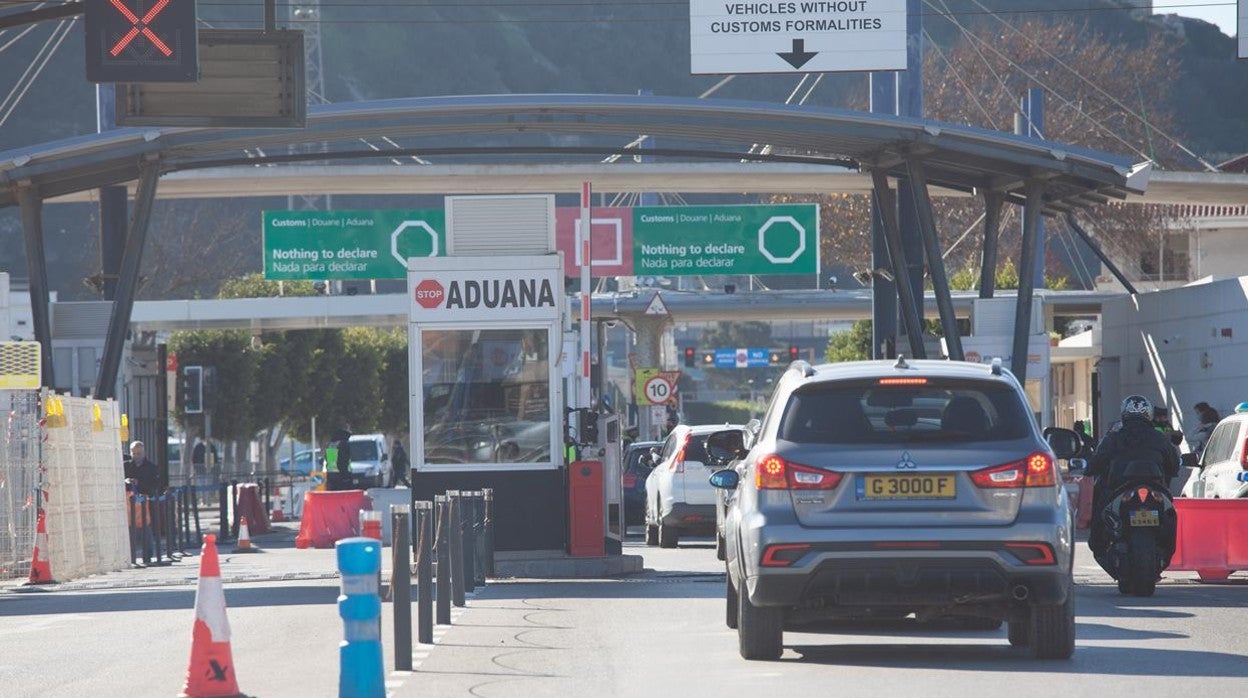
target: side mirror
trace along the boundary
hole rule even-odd
[[[642,468],[653,469],[655,465],[654,459],[651,453],[647,452],[640,455],[638,459],[638,463]]]
[[[740,480],[740,476],[735,470],[729,469],[724,469],[714,472],[709,478],[709,483],[714,487],[718,489],[734,489],[738,487]]]
[[[1059,459],[1071,459],[1080,451],[1081,441],[1077,433],[1069,429],[1051,427],[1044,430],[1044,438]]]
[[[1083,458],[1076,458],[1078,457],[1069,459],[1069,469],[1072,474],[1077,474],[1085,472],[1088,466],[1087,460]]]
[[[1200,468],[1200,458],[1197,454],[1188,452],[1190,453],[1184,453],[1180,455],[1180,463],[1182,467],[1191,468]]]
[[[725,465],[729,462],[743,456],[746,452],[744,445],[744,433],[739,429],[730,429],[713,433],[707,437],[706,450],[711,459],[718,465]]]

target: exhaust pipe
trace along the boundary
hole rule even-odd
[[[1025,601],[1029,596],[1029,588],[1025,585],[1019,584],[1012,587],[1011,592],[1012,597],[1017,601]]]

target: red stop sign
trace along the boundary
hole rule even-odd
[[[414,289],[414,298],[419,305],[426,309],[432,309],[440,306],[445,298],[445,291],[442,285],[437,281],[433,279],[427,279],[420,282]]]

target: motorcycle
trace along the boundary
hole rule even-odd
[[[1098,564],[1117,581],[1120,593],[1143,597],[1151,596],[1162,571],[1168,566],[1175,550],[1177,516],[1165,476],[1156,464],[1132,461],[1116,479],[1117,485],[1097,512],[1104,530],[1100,547],[1088,540]]]
[[[1167,478],[1159,466],[1149,462],[1129,462],[1114,473],[1108,494],[1100,493],[1093,505],[1093,528],[1088,543],[1099,565],[1117,581],[1120,593],[1144,597],[1153,595],[1161,573],[1168,567],[1175,550],[1177,527],[1177,516]],[[1094,447],[1090,439],[1068,429],[1050,428],[1045,430],[1045,436],[1057,456],[1069,460],[1072,473],[1084,470]],[[1180,464],[1191,467],[1195,460],[1194,454],[1182,454]],[[1099,489],[1107,483],[1097,483]]]

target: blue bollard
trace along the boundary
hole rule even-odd
[[[344,622],[344,640],[340,645],[340,671],[339,698],[384,698],[386,693],[384,680],[383,653],[380,636],[381,602],[378,593],[378,575],[381,563],[381,542],[375,539],[356,537],[336,542],[337,563],[341,576],[341,594],[338,598],[339,613]]]

